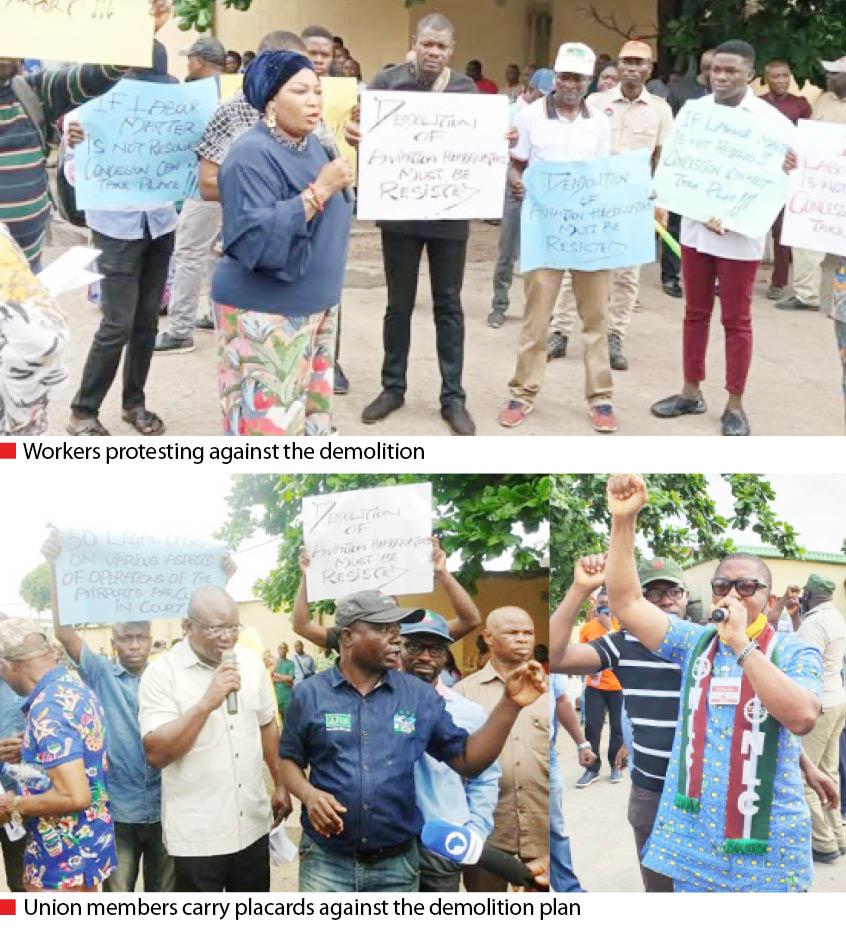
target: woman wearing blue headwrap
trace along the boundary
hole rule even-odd
[[[267,51],[255,59],[246,70],[243,95],[263,116],[256,126],[236,140],[222,166],[219,179],[223,216],[224,258],[215,272],[212,289],[219,353],[218,374],[225,432],[232,435],[328,435],[332,430],[332,409],[335,308],[340,302],[352,211],[342,192],[353,180],[352,168],[344,158],[331,161],[313,133],[321,120],[322,104],[320,81],[307,57],[288,51]]]

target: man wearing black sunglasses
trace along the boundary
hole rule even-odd
[[[497,804],[501,771],[497,761],[477,776],[465,779],[448,766],[425,753],[415,764],[414,775],[416,803],[424,822],[439,819],[463,826],[485,841],[493,829],[493,811]],[[455,724],[472,734],[486,722],[487,714],[483,708],[445,685],[440,678],[446,664],[447,651],[453,642],[446,620],[439,614],[428,611],[420,622],[403,624],[400,630],[402,670],[433,686],[442,699]],[[420,892],[458,892],[463,868],[430,852],[421,843],[419,847],[420,861]]]
[[[675,891],[808,891],[812,881],[810,814],[803,793],[798,737],[813,730],[820,712],[822,661],[817,648],[774,630],[765,616],[773,601],[769,568],[752,554],[730,554],[719,563],[712,582],[713,620],[704,627],[667,614],[645,599],[637,573],[634,553],[637,516],[649,498],[642,476],[617,474],[608,481],[607,496],[612,522],[605,576],[612,608],[630,632],[659,657],[678,665],[682,676],[680,713],[657,820],[642,860],[645,866],[673,879]]]
[[[574,626],[584,604],[605,579],[605,554],[580,558],[576,565],[572,584],[550,620],[551,671],[576,675],[591,675],[608,670],[613,671],[622,686],[626,713],[632,728],[631,789],[628,807],[628,820],[633,829],[639,862],[652,830],[663,788],[678,715],[681,674],[678,665],[657,657],[624,628],[612,635],[604,635],[587,643],[569,644]],[[637,572],[644,596],[664,613],[683,618],[689,595],[681,568],[673,561],[661,558],[641,563]],[[641,866],[642,881],[646,892],[673,892],[673,879]],[[580,759],[584,748],[589,748],[591,743],[579,745]],[[618,756],[614,761],[618,769],[622,764]]]

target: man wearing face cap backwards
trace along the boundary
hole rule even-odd
[[[225,433],[235,435],[328,435],[332,430],[333,365],[335,324],[331,310],[340,300],[352,210],[341,193],[353,180],[351,166],[342,158],[330,161],[313,133],[321,118],[322,104],[320,82],[309,59],[289,51],[266,51],[250,64],[244,79],[244,96],[263,118],[234,143],[220,171],[219,186],[223,211],[224,258],[215,272],[212,294],[219,345],[218,375]]]

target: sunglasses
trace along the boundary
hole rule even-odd
[[[448,648],[448,644],[438,642],[426,643],[418,641],[404,640],[403,645],[407,653],[412,656],[417,656],[421,654],[425,651],[428,651],[432,657],[440,657],[445,655]]]
[[[732,588],[736,589],[739,596],[743,598],[747,598],[753,596],[760,589],[769,589],[768,585],[763,583],[758,580],[750,578],[742,578],[733,580],[722,578],[715,578],[711,580],[711,585],[713,594],[718,597],[723,597],[728,595]]]
[[[685,589],[681,586],[675,585],[664,589],[657,587],[648,587],[644,592],[644,597],[649,601],[653,603],[659,603],[665,596],[672,600],[678,600],[684,595]]]

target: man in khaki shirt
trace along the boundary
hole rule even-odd
[[[841,673],[846,652],[846,622],[831,600],[836,583],[817,574],[812,574],[808,579],[799,603],[806,613],[797,631],[798,637],[820,649],[822,654],[823,672],[822,713],[813,730],[802,738],[802,746],[809,759],[833,780],[839,790],[839,738],[846,722],[846,694]],[[822,806],[816,792],[806,784],[805,795],[811,812],[812,826],[812,851],[814,860],[820,862],[833,862],[846,852],[846,829],[842,825],[839,807],[827,808]]]
[[[517,855],[525,862],[549,855],[549,706],[547,693],[521,712],[508,737],[499,759],[501,770],[498,804],[494,812],[494,829],[488,840],[491,845]],[[508,672],[531,660],[535,642],[534,624],[528,613],[516,607],[505,607],[492,611],[488,616],[483,636],[491,652],[490,661],[480,670],[458,683],[454,690],[490,712],[503,696],[505,684],[503,679]],[[465,887],[469,892],[499,892],[507,890],[506,881],[475,866],[465,870]]]
[[[672,111],[665,100],[647,91],[645,84],[652,72],[653,56],[649,44],[631,39],[623,45],[618,57],[619,84],[609,91],[593,93],[585,100],[589,110],[603,112],[610,121],[612,137],[611,155],[638,150],[649,150],[652,156],[652,169],[657,166],[663,144],[669,134],[673,120]],[[628,362],[623,352],[623,344],[638,297],[640,266],[632,266],[611,271],[611,292],[608,313],[608,337],[611,367],[617,370],[627,370]],[[571,289],[560,297],[550,327],[552,333],[568,338],[575,328],[576,320],[575,300]],[[549,348],[562,343],[551,335]]]
[[[784,310],[819,310],[827,316],[832,315],[834,275],[839,255],[801,248],[793,248],[793,282],[791,296],[776,303],[775,307]],[[820,61],[827,77],[827,90],[817,101],[812,112],[811,120],[846,124],[846,55],[834,61]]]

